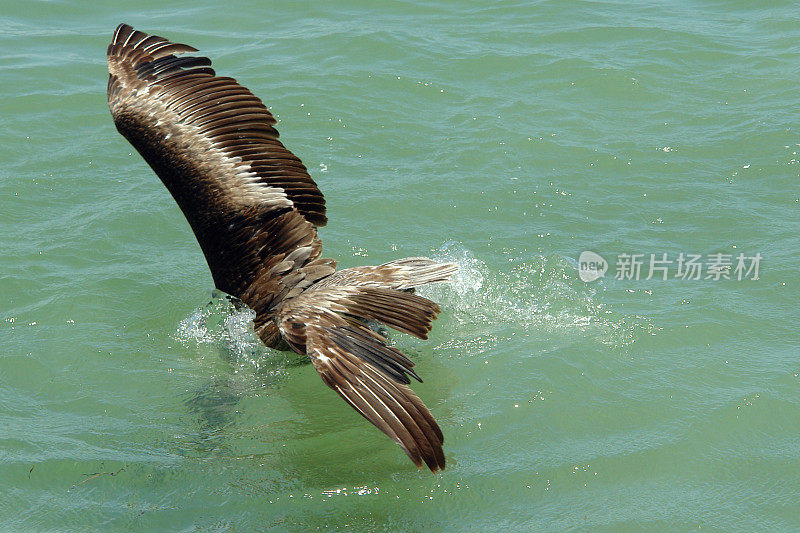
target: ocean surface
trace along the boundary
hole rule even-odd
[[[175,2],[89,3],[68,1],[3,3],[0,12],[0,526],[3,531],[274,531],[800,530],[800,188],[800,9],[787,1],[369,2]],[[398,447],[343,403],[299,356],[267,350],[253,334],[252,313],[233,309],[214,289],[203,255],[179,209],[153,172],[114,128],[106,103],[106,46],[118,22],[195,46],[213,59],[217,73],[235,77],[273,108],[284,144],[302,159],[327,197],[329,225],[321,230],[325,253],[345,267],[423,255],[460,264],[455,282],[423,290],[444,309],[428,342],[392,334],[392,342],[411,356],[424,383],[414,387],[443,427],[448,468],[439,476],[417,470]]]

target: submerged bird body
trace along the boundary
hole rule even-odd
[[[279,142],[274,117],[259,99],[231,78],[217,77],[208,58],[177,56],[197,49],[140,32],[124,24],[118,27],[108,48],[108,102],[116,126],[159,176],[189,221],[208,263],[217,288],[242,300],[256,312],[255,330],[268,347],[287,347],[310,358],[322,379],[352,407],[399,444],[418,467],[424,463],[433,471],[445,467],[442,432],[427,408],[408,386],[414,363],[366,325],[376,321],[425,340],[439,309],[435,303],[412,293],[415,287],[448,279],[458,267],[424,258],[407,258],[380,265],[337,270],[335,260],[321,257],[321,243],[316,228],[327,223],[324,198],[301,161]]]

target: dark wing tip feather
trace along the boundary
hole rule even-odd
[[[122,110],[145,98],[160,107],[146,106],[148,116],[155,114],[163,121],[171,110],[168,124],[179,127],[186,146],[192,145],[191,135],[198,136],[211,143],[236,164],[247,165],[260,183],[272,189],[280,189],[307,221],[318,227],[327,223],[324,197],[300,160],[283,146],[274,127],[275,119],[261,100],[231,78],[217,77],[209,58],[196,56],[178,57],[183,52],[197,52],[196,48],[139,31],[124,23],[117,26],[107,52],[110,72],[108,94],[113,115],[117,104],[123,101]],[[140,88],[157,86],[155,91],[122,91],[123,87]],[[251,190],[245,187],[237,197],[246,197]]]
[[[131,26],[125,23],[120,23],[115,30],[109,48],[114,47],[121,48],[127,46],[134,48],[140,48],[149,52],[160,51],[164,52],[165,47],[169,49],[168,53],[174,53],[188,52],[197,52],[197,49],[189,45],[170,42],[166,38],[154,35],[149,35],[143,32],[136,30]]]
[[[379,321],[397,330],[425,340],[432,328],[432,323],[436,318],[441,309],[435,302],[409,292],[379,287],[359,287],[358,292],[347,299],[351,302],[348,307],[354,314],[369,319]]]
[[[423,382],[413,369],[414,363],[400,351],[387,345],[384,338],[361,325],[348,324],[329,330],[330,340],[346,351],[355,355],[383,372],[399,383],[404,384],[410,384],[409,376],[413,377],[419,382]]]
[[[430,411],[408,386],[408,375],[417,377],[411,368],[414,364],[405,355],[386,344],[385,339],[362,325],[348,320],[332,311],[321,310],[321,301],[311,299],[299,307],[285,309],[279,323],[281,334],[296,350],[309,356],[323,381],[360,414],[398,444],[417,467],[427,466],[433,472],[445,468],[442,432]]]
[[[397,443],[419,469],[424,464],[433,472],[445,468],[446,464],[443,449],[443,434],[431,413],[407,385],[393,381],[370,364],[348,352],[326,344],[323,338],[317,338],[312,359],[324,382],[335,391],[360,414]]]

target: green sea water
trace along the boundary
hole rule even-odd
[[[288,531],[773,530],[800,530],[800,340],[797,327],[800,249],[800,9],[791,1],[364,2],[314,3],[265,2],[87,3],[69,1],[0,3],[0,529],[7,531]],[[334,395],[299,357],[264,349],[252,332],[252,314],[231,309],[213,291],[211,276],[189,226],[158,178],[115,130],[106,103],[105,48],[118,22],[195,46],[212,58],[218,73],[235,77],[273,108],[284,143],[303,160],[327,198],[329,225],[321,230],[325,253],[346,267],[422,255],[459,262],[462,271],[451,285],[425,289],[444,309],[428,342],[392,335],[392,341],[412,357],[425,382],[414,387],[444,429],[448,468],[440,475],[417,471],[399,448]],[[590,249],[609,263],[605,278],[583,282],[578,257]],[[700,256],[701,280],[680,274],[679,254]],[[760,258],[758,275],[736,270],[738,255]],[[624,269],[626,256],[643,259],[639,277]],[[649,260],[672,261],[650,278]],[[715,253],[731,265],[713,273]]]

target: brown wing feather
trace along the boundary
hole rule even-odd
[[[425,257],[410,257],[389,262],[376,266],[361,266],[340,270],[323,280],[317,287],[349,286],[367,286],[387,288],[401,290],[409,290],[426,284],[446,281],[459,269],[455,263],[440,263]]]
[[[422,467],[423,463],[434,472],[445,467],[442,432],[429,410],[407,385],[409,373],[419,379],[411,368],[414,364],[397,350],[388,346],[383,338],[362,325],[351,322],[333,312],[315,307],[317,302],[307,300],[308,307],[294,308],[291,314],[282,314],[281,329],[285,337],[294,348],[306,353],[311,359],[322,380],[360,414],[400,445],[417,467]]]
[[[271,203],[275,203],[274,192],[283,192],[284,200],[279,206],[293,206],[308,220],[318,227],[326,223],[324,198],[301,161],[279,142],[274,117],[259,99],[231,78],[217,77],[207,57],[179,57],[174,54],[197,51],[193,47],[143,33],[123,24],[118,27],[108,48],[109,80],[109,104],[116,122],[141,121],[156,136],[179,136],[182,143],[189,146],[196,143],[218,150],[216,166],[227,169],[215,176],[220,190],[230,195],[233,202],[258,202],[258,190],[263,191]],[[123,123],[123,134],[133,128]],[[154,124],[148,121],[148,116],[156,119]]]
[[[296,298],[285,300],[278,310],[278,323],[283,337],[294,350],[308,355],[325,383],[334,390],[358,412],[401,446],[418,468],[424,463],[433,471],[445,468],[445,460],[442,449],[443,435],[431,413],[408,386],[411,376],[421,381],[413,369],[414,363],[398,350],[388,345],[386,339],[365,326],[361,320],[377,320],[399,330],[424,338],[438,312],[438,306],[427,299],[397,290],[372,287],[341,286],[317,289],[313,287]]]
[[[118,27],[108,48],[108,101],[116,126],[158,174],[183,211],[201,245],[218,288],[240,298],[256,312],[255,329],[267,346],[278,347],[284,341],[297,352],[308,355],[324,381],[358,412],[398,443],[419,468],[424,463],[433,471],[445,468],[442,431],[427,408],[408,386],[411,377],[421,381],[413,369],[413,362],[364,324],[372,319],[420,338],[426,338],[439,309],[433,301],[405,292],[418,286],[447,279],[456,269],[455,265],[437,263],[425,258],[409,258],[374,267],[360,267],[336,273],[334,260],[321,258],[321,243],[315,227],[326,223],[324,199],[301,161],[280,144],[274,118],[261,101],[231,78],[217,77],[208,58],[176,56],[197,49],[136,31],[124,24]]]
[[[321,245],[315,227],[326,223],[324,198],[301,161],[283,146],[274,127],[275,119],[261,101],[232,78],[218,77],[206,57],[182,57],[175,54],[197,51],[193,47],[143,33],[123,24],[118,27],[107,52],[109,73],[108,102],[116,126],[152,167],[173,195],[195,232],[218,288],[240,298],[262,315],[293,288],[292,280],[265,276],[266,272],[298,247],[307,247],[310,251],[302,261],[292,262],[292,270],[299,271],[304,267],[324,266],[328,275],[334,270],[332,260],[320,259]],[[302,276],[294,277],[294,285],[303,281]]]

